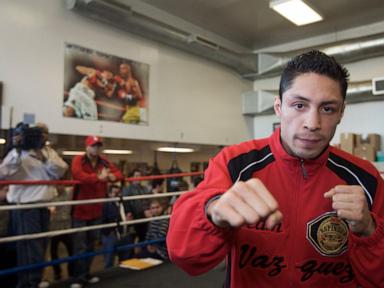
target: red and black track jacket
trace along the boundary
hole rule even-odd
[[[72,166],[71,168],[73,179],[81,181],[81,184],[75,186],[74,196],[74,200],[85,200],[99,198],[105,198],[107,194],[108,182],[99,180],[98,175],[102,170],[104,168],[109,168],[111,173],[116,177],[116,181],[123,180],[123,175],[114,164],[104,157],[100,156],[95,167],[92,167],[91,163],[86,154],[75,156],[72,161]],[[74,219],[81,220],[90,220],[101,219],[102,215],[102,203],[98,203],[94,204],[78,205],[73,206],[72,215]]]
[[[167,240],[168,249],[171,260],[192,275],[201,274],[213,268],[226,257],[227,264],[226,287],[238,288],[253,287],[358,287],[384,287],[384,182],[379,173],[372,164],[333,147],[328,147],[316,160],[301,160],[288,155],[281,145],[279,129],[271,137],[247,142],[226,148],[211,160],[203,181],[194,191],[186,193],[176,202],[171,219]],[[283,222],[271,230],[266,229],[263,222],[253,226],[245,226],[238,229],[221,229],[212,224],[207,218],[205,212],[206,203],[211,199],[225,192],[237,181],[246,181],[253,177],[259,178],[274,196],[283,215]],[[347,223],[336,216],[330,199],[325,199],[323,194],[337,185],[360,185],[364,190],[370,210],[376,224],[376,231],[369,237],[358,237],[349,231]]]

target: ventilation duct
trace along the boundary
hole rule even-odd
[[[353,82],[349,83],[348,89],[347,91],[346,100],[347,104],[351,104],[358,103],[373,101],[382,100],[384,99],[384,95],[374,95],[372,89],[372,82],[370,81],[364,81],[362,82]]]
[[[216,42],[191,32],[180,29],[155,19],[152,17],[136,11],[129,6],[115,0],[66,0],[67,8],[92,19],[103,22],[121,29],[188,52],[222,64],[234,70],[244,78],[250,80],[255,80],[279,75],[286,64],[293,56],[313,48],[318,49],[326,53],[335,57],[340,63],[347,63],[384,55],[384,34],[380,34],[326,45],[281,53],[243,53],[216,43]]]
[[[133,10],[131,7],[116,1],[98,0],[66,0],[67,8],[87,17],[103,22],[124,30],[185,51],[219,63],[231,68],[241,75],[257,73],[257,62],[258,58],[257,54],[244,54],[232,50],[203,37],[172,26]]]
[[[269,115],[274,114],[273,104],[275,96],[279,96],[279,92],[276,90],[257,90],[255,91],[249,91],[242,94],[242,114],[246,116],[254,116]],[[373,95],[372,90],[372,81],[365,81],[361,82],[349,82],[346,98],[347,105],[350,104],[358,103],[381,100],[384,100],[384,95]]]
[[[299,50],[292,51],[285,53],[259,53],[258,69],[258,73],[243,75],[244,78],[253,79],[255,80],[279,75],[290,59],[294,56],[313,49],[317,49],[331,56],[335,57],[336,60],[341,63],[348,63],[384,55],[384,34],[379,34],[377,35],[364,37],[356,39],[330,44],[326,46],[313,47]]]

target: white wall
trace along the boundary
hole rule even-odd
[[[340,133],[350,132],[363,134],[376,133],[381,135],[381,150],[384,150],[384,101],[378,101],[374,102],[371,102],[347,105],[342,121],[338,127],[335,135],[331,143],[340,143]],[[376,77],[384,77],[384,57],[378,57],[345,65],[350,73],[351,82],[370,81]]]
[[[67,10],[64,5],[64,1],[38,0],[31,1],[23,0],[2,0],[0,12],[0,81],[4,82],[2,128],[9,128],[10,108],[13,107],[13,125],[22,120],[24,113],[36,114],[36,120],[47,123],[53,133],[82,135],[95,134],[110,137],[213,144],[230,144],[239,142],[250,138],[249,127],[241,113],[241,93],[252,89],[252,83],[241,79],[233,72],[217,64],[92,21]],[[103,121],[88,121],[62,117],[64,58],[64,42],[76,44],[106,53],[150,64],[149,126],[141,126]]]
[[[359,133],[363,134],[374,133],[380,134],[382,139],[381,148],[383,151],[384,147],[384,101],[372,102],[347,105],[343,119],[337,130],[332,142],[333,143],[339,143],[340,133],[347,132]],[[349,64],[345,64],[345,67],[350,71],[350,82],[366,81],[370,81],[375,77],[384,76],[384,56],[370,59]],[[278,118],[273,115],[269,116],[254,117],[254,137],[256,138],[268,136],[272,130],[272,122],[278,122]],[[279,77],[260,80],[254,82],[254,90],[263,89],[277,90],[279,85]]]

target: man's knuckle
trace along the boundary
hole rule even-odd
[[[272,201],[274,202],[270,203],[270,208],[271,212],[278,210],[279,207],[277,202],[276,201]]]
[[[230,221],[228,221],[232,227],[239,227],[243,225],[244,223],[244,219],[240,217],[234,217],[230,219],[228,220]]]
[[[261,206],[259,209],[259,215],[263,218],[264,218],[271,214],[272,211],[266,206]]]
[[[363,194],[359,194],[358,200],[361,202],[365,202],[366,200],[365,195]]]
[[[243,181],[241,181],[237,182],[234,186],[235,190],[239,189],[243,189],[246,185]]]
[[[254,184],[256,184],[256,185],[261,183],[261,180],[257,178],[252,178],[246,182]]]
[[[251,222],[252,223],[257,223],[260,219],[260,215],[256,214],[258,213],[253,213],[253,215],[251,215],[251,220],[250,218]]]

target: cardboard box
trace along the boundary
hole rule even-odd
[[[384,150],[382,151],[377,151],[376,154],[376,161],[381,162],[383,162],[384,164]]]
[[[340,138],[340,149],[341,149],[352,154],[354,153],[354,151],[356,140],[356,134],[352,133],[341,133]]]
[[[361,134],[357,135],[356,140],[356,147],[358,147],[365,144],[369,144],[373,146],[374,150],[376,151],[380,150],[381,140],[381,135],[372,133],[367,136],[368,137],[363,137]]]
[[[354,155],[369,161],[375,161],[376,154],[376,150],[375,150],[373,145],[369,144],[362,144],[354,149]]]

